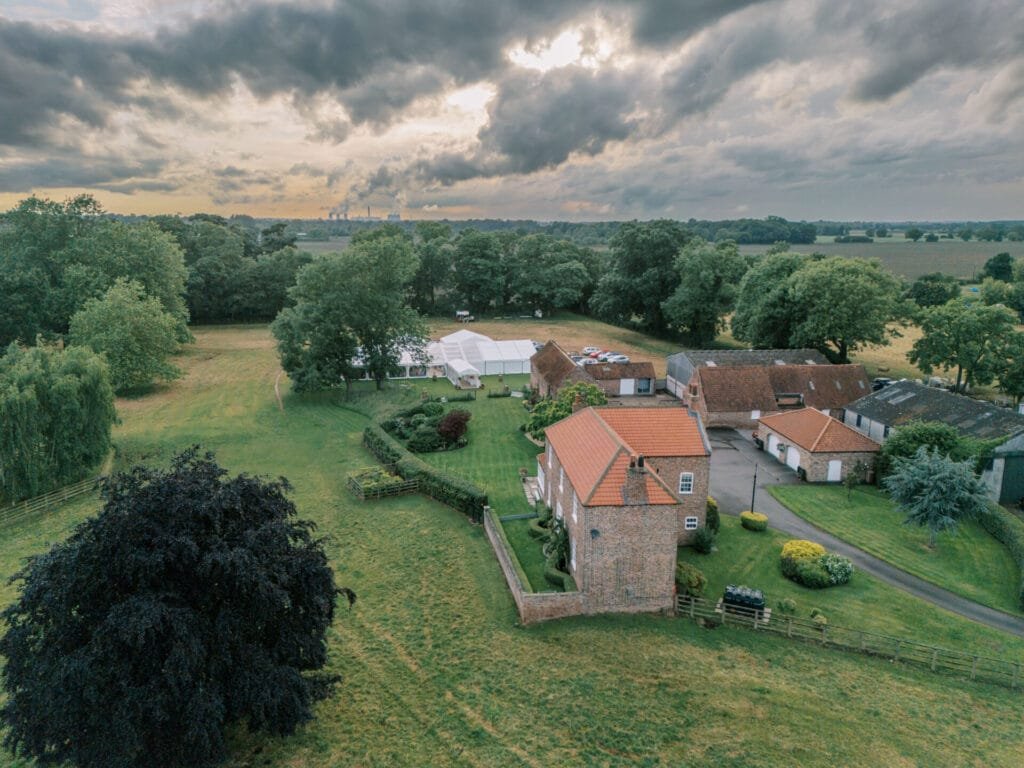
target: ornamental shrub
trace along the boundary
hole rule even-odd
[[[830,552],[820,558],[819,562],[828,573],[831,585],[841,585],[849,582],[854,572],[854,568],[850,559],[837,553]]]
[[[409,450],[415,453],[426,453],[438,451],[444,449],[446,445],[444,438],[439,434],[435,428],[427,424],[423,424],[412,435],[408,442],[408,446]]]
[[[768,518],[765,514],[748,511],[744,511],[740,513],[741,526],[752,531],[758,532],[766,530]]]
[[[794,615],[797,610],[797,604],[795,600],[791,598],[784,598],[778,602],[777,607],[779,612],[785,615]]]
[[[795,571],[792,579],[803,586],[813,589],[822,589],[832,586],[831,576],[819,559],[801,559],[796,561]]]
[[[437,424],[436,431],[445,444],[451,444],[456,443],[465,435],[471,415],[469,411],[461,409],[455,409],[446,414]]]
[[[715,533],[705,525],[700,527],[694,532],[693,547],[698,553],[705,554],[711,554],[715,540]]]
[[[713,497],[708,496],[706,507],[706,523],[707,527],[717,534],[720,529],[720,519],[718,503]]]
[[[811,610],[810,616],[813,622],[820,627],[823,628],[828,625],[828,620],[825,614],[817,608]]]
[[[444,407],[441,403],[431,402],[425,402],[420,407],[423,414],[429,417],[440,416],[444,413]]]
[[[707,579],[701,570],[691,564],[684,561],[679,561],[676,566],[675,581],[677,586],[678,592],[682,594],[696,597],[703,594],[707,584]]]
[[[781,567],[783,575],[791,579],[795,579],[796,567],[799,561],[806,559],[817,560],[827,552],[824,547],[817,543],[805,540],[789,540],[783,547],[781,555]]]

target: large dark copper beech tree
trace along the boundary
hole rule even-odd
[[[69,539],[32,558],[16,578],[21,580],[20,597],[2,613],[7,629],[0,646],[6,661],[2,676],[7,698],[1,710],[6,747],[43,765],[68,763],[85,768],[209,766],[227,757],[226,729],[243,722],[251,730],[286,735],[311,718],[313,702],[329,693],[334,680],[320,672],[327,660],[326,633],[332,622],[339,591],[355,601],[350,590],[337,590],[321,541],[313,536],[313,523],[298,520],[286,480],[272,481],[244,475],[229,478],[211,454],[193,448],[175,457],[167,470],[137,467],[108,481],[103,511],[80,525]]]

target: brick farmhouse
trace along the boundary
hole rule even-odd
[[[805,408],[760,418],[756,437],[763,443],[763,450],[802,475],[810,482],[841,482],[859,462],[868,470],[862,479],[870,479],[875,458],[880,448],[879,444],[836,419],[813,408]]]
[[[676,547],[691,542],[695,530],[704,524],[708,490],[710,446],[698,416],[684,408],[661,409],[619,407],[582,409],[547,429],[547,450],[538,457],[538,481],[545,501],[566,525],[570,543],[570,570],[585,601],[585,613],[655,611],[673,608]]]
[[[609,397],[637,395],[649,396],[654,394],[656,381],[653,364],[649,362],[623,363],[604,363],[582,366],[578,365],[553,341],[548,341],[530,360],[531,388],[542,397],[555,397],[561,388],[579,382],[597,385]]]

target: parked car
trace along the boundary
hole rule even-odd
[[[534,340],[530,341],[534,347],[536,351],[540,351],[544,346],[545,345],[541,342]]]
[[[586,356],[590,356],[598,353],[602,351],[600,347],[587,346],[582,349],[582,354]]]
[[[579,365],[595,365],[599,364],[599,361],[591,357],[585,357],[580,360]]]
[[[621,354],[617,354],[615,355],[611,355],[606,358],[606,362],[613,363],[629,363],[630,359],[627,355]]]
[[[623,356],[622,353],[613,351],[604,351],[597,356],[597,360],[604,362],[608,362],[610,357],[618,357]]]
[[[590,352],[589,357],[596,359],[602,354],[608,353],[607,352],[607,350],[600,350],[591,353]]]

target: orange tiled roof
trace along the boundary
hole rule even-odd
[[[680,408],[586,408],[546,429],[546,436],[583,505],[616,506],[624,504],[622,492],[631,459],[637,456],[707,456],[709,452],[697,417]],[[647,472],[646,480],[648,503],[675,504],[679,501],[656,473]]]
[[[879,444],[839,421],[813,408],[806,408],[760,418],[760,422],[773,431],[781,435],[798,446],[813,453],[844,452],[874,452],[879,450]]]

